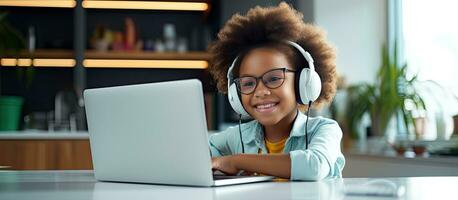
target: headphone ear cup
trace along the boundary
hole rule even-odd
[[[309,97],[309,101],[313,101],[312,102],[316,101],[319,97],[321,93],[321,80],[317,72],[313,70],[314,71],[309,70],[310,74],[309,84],[307,87],[307,96]]]
[[[233,109],[237,114],[241,114],[243,118],[249,118],[250,116],[246,111],[243,106],[238,92],[237,87],[235,83],[231,83],[228,89],[228,99],[230,104]]]
[[[303,100],[302,102],[302,98],[300,92],[300,91],[304,89],[303,86],[302,88],[300,82],[301,78],[302,70],[298,73],[300,74],[296,74],[295,79],[295,88],[296,102],[300,104],[304,104]]]
[[[318,99],[319,96],[321,92],[321,80],[319,76],[315,71],[311,70],[308,68],[303,68],[300,73],[298,77],[297,83],[297,87],[295,87],[299,90],[295,93],[299,96],[298,103],[306,105],[307,104],[311,101],[313,102]]]

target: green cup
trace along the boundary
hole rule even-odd
[[[0,96],[0,134],[2,130],[3,131],[13,131],[18,130],[20,115],[21,117],[21,110],[23,102],[23,98],[22,97],[12,96]]]

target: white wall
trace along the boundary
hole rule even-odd
[[[316,0],[313,2],[314,10],[314,21],[316,25],[320,26],[326,30],[328,34],[328,39],[337,47],[337,69],[340,74],[345,76],[347,83],[351,84],[364,81],[373,82],[375,78],[377,70],[381,62],[381,49],[387,38],[387,0],[347,0],[343,1],[335,0]]]

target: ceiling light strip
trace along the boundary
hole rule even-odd
[[[17,64],[17,59],[13,58],[2,58],[1,60],[0,58],[0,62],[1,66],[16,66]]]
[[[0,61],[1,66],[8,66],[15,67],[13,66],[24,67],[31,67],[29,66],[38,67],[73,67],[77,64],[76,63],[75,59],[45,59],[39,58],[35,59],[25,58],[17,58],[19,59],[11,58],[2,58]]]
[[[77,64],[76,63],[75,59],[33,59],[33,66],[40,67],[73,67]]]
[[[21,59],[17,59],[17,66],[24,67],[28,67],[32,66],[32,59],[26,58],[19,58]]]
[[[76,5],[76,1],[72,0],[0,0],[0,6],[7,6],[28,7],[46,7],[65,8],[74,8]]]
[[[85,59],[83,62],[83,66],[87,68],[155,68],[178,69],[204,69],[208,68],[208,62],[203,60],[129,60],[107,59]]]
[[[83,8],[109,9],[130,9],[153,10],[171,10],[194,11],[205,11],[209,7],[207,3],[199,2],[176,2],[154,1],[116,1],[94,0],[84,0],[82,4]]]
[[[204,69],[208,68],[208,62],[204,60],[130,60],[108,59],[85,59],[83,62],[83,66],[89,68],[152,68],[175,69]],[[21,58],[17,59],[13,58],[2,58],[0,61],[1,66],[11,66],[28,67],[32,66],[37,67],[74,67],[76,63],[75,59],[50,59],[36,58],[38,59]]]

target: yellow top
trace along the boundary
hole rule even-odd
[[[283,150],[285,146],[286,141],[288,137],[285,137],[285,138],[279,141],[274,143],[270,142],[266,139],[265,138],[265,143],[267,151],[269,154],[274,153],[283,153]]]

